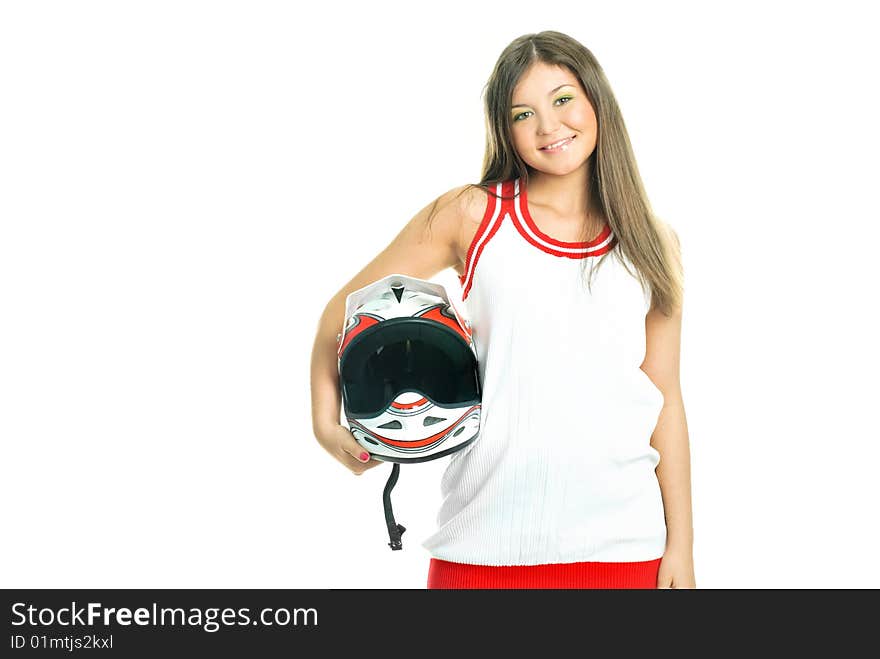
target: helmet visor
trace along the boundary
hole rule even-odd
[[[350,417],[365,418],[373,417],[385,412],[397,396],[406,391],[416,391],[436,404],[446,407],[456,407],[479,402],[481,394],[476,358],[470,347],[462,337],[452,329],[434,321],[420,318],[402,318],[388,320],[367,330],[354,338],[340,359],[340,381],[346,412]]]

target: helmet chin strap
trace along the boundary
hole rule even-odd
[[[389,535],[391,542],[388,543],[392,550],[398,550],[402,549],[402,534],[406,530],[404,526],[397,524],[394,518],[390,496],[391,491],[397,482],[399,475],[400,467],[399,463],[394,462],[391,474],[385,486],[383,493],[383,501],[385,517]]]

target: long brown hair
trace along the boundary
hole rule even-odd
[[[632,273],[644,287],[650,287],[653,307],[668,316],[681,307],[683,292],[683,275],[678,236],[672,228],[653,213],[641,180],[623,118],[611,88],[600,65],[589,49],[568,35],[555,31],[544,31],[515,38],[502,52],[485,87],[484,105],[487,139],[480,183],[468,183],[459,194],[470,188],[480,188],[496,197],[494,187],[500,182],[521,177],[520,192],[529,181],[529,167],[519,156],[513,146],[510,121],[513,90],[523,73],[535,62],[567,67],[580,81],[595,112],[598,130],[596,147],[590,157],[589,195],[596,203],[615,236],[615,248],[601,256],[595,266],[599,267],[605,258],[619,249],[636,269],[637,273]],[[595,259],[586,257],[592,275]],[[588,240],[588,226],[584,223],[584,241]]]

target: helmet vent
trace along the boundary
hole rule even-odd
[[[390,421],[377,427],[387,429],[402,429],[402,425],[400,421],[396,420]]]
[[[391,288],[394,293],[396,298],[398,302],[400,302],[404,291],[404,286],[398,282],[394,282],[396,283],[391,284]]]
[[[426,426],[433,425],[439,422],[445,421],[446,420],[441,418],[429,416],[424,419],[423,425]]]

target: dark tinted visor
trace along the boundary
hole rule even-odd
[[[436,404],[448,407],[456,407],[479,402],[481,394],[476,359],[473,352],[463,338],[452,329],[432,320],[416,318],[400,318],[387,320],[355,337],[347,348],[340,361],[340,381],[347,414],[352,417],[373,417],[385,411],[400,393],[410,390],[420,393]]]

